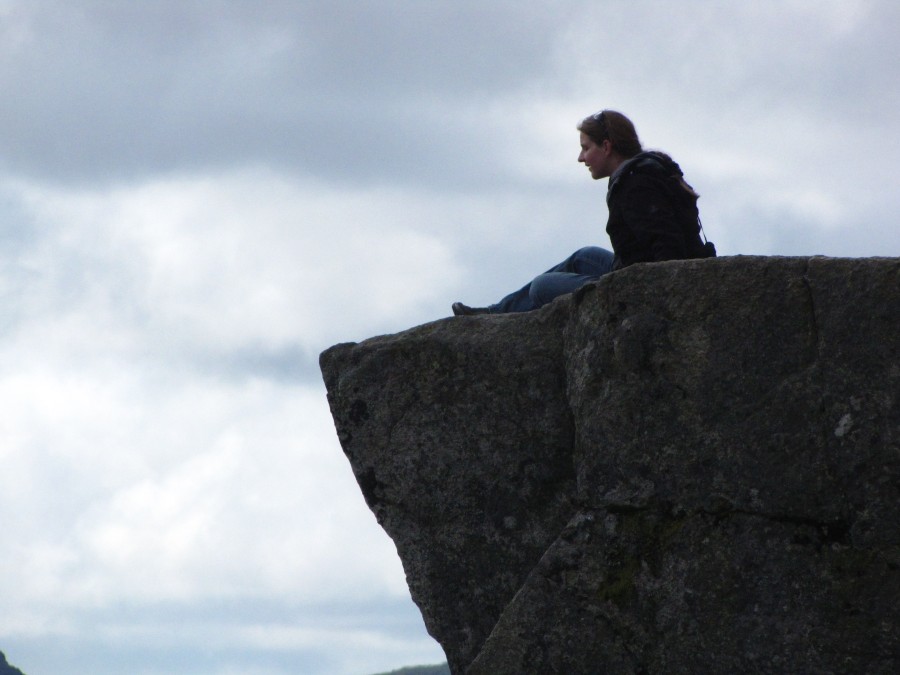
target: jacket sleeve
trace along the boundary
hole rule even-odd
[[[641,261],[658,261],[685,258],[687,254],[683,234],[666,185],[659,179],[652,176],[636,174],[623,181],[621,193],[618,197],[621,201],[623,219]]]

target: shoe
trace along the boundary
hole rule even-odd
[[[452,311],[455,316],[488,314],[493,312],[487,307],[476,308],[467,306],[461,302],[456,302],[452,304]]]

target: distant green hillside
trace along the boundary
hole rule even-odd
[[[380,673],[375,675],[450,675],[450,670],[448,664],[446,664],[427,666],[418,666],[408,667],[386,673]]]
[[[5,654],[0,650],[0,675],[25,675],[22,671],[15,667],[8,664]]]

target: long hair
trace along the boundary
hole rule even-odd
[[[598,144],[606,140],[610,141],[613,149],[626,158],[633,157],[642,151],[642,147],[633,123],[626,116],[616,111],[605,110],[587,117],[578,125],[578,129]]]
[[[699,193],[688,183],[684,179],[682,171],[679,166],[667,153],[657,150],[652,150],[651,153],[658,156],[664,160],[669,166],[673,167],[672,176],[683,190],[695,201],[700,197]]]

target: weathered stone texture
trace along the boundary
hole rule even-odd
[[[339,345],[323,353],[321,363],[338,434],[367,502],[399,549],[412,594],[432,635],[443,645],[453,673],[726,673],[741,672],[900,673],[900,259],[735,258],[636,265],[530,314],[452,318],[358,344]]]

